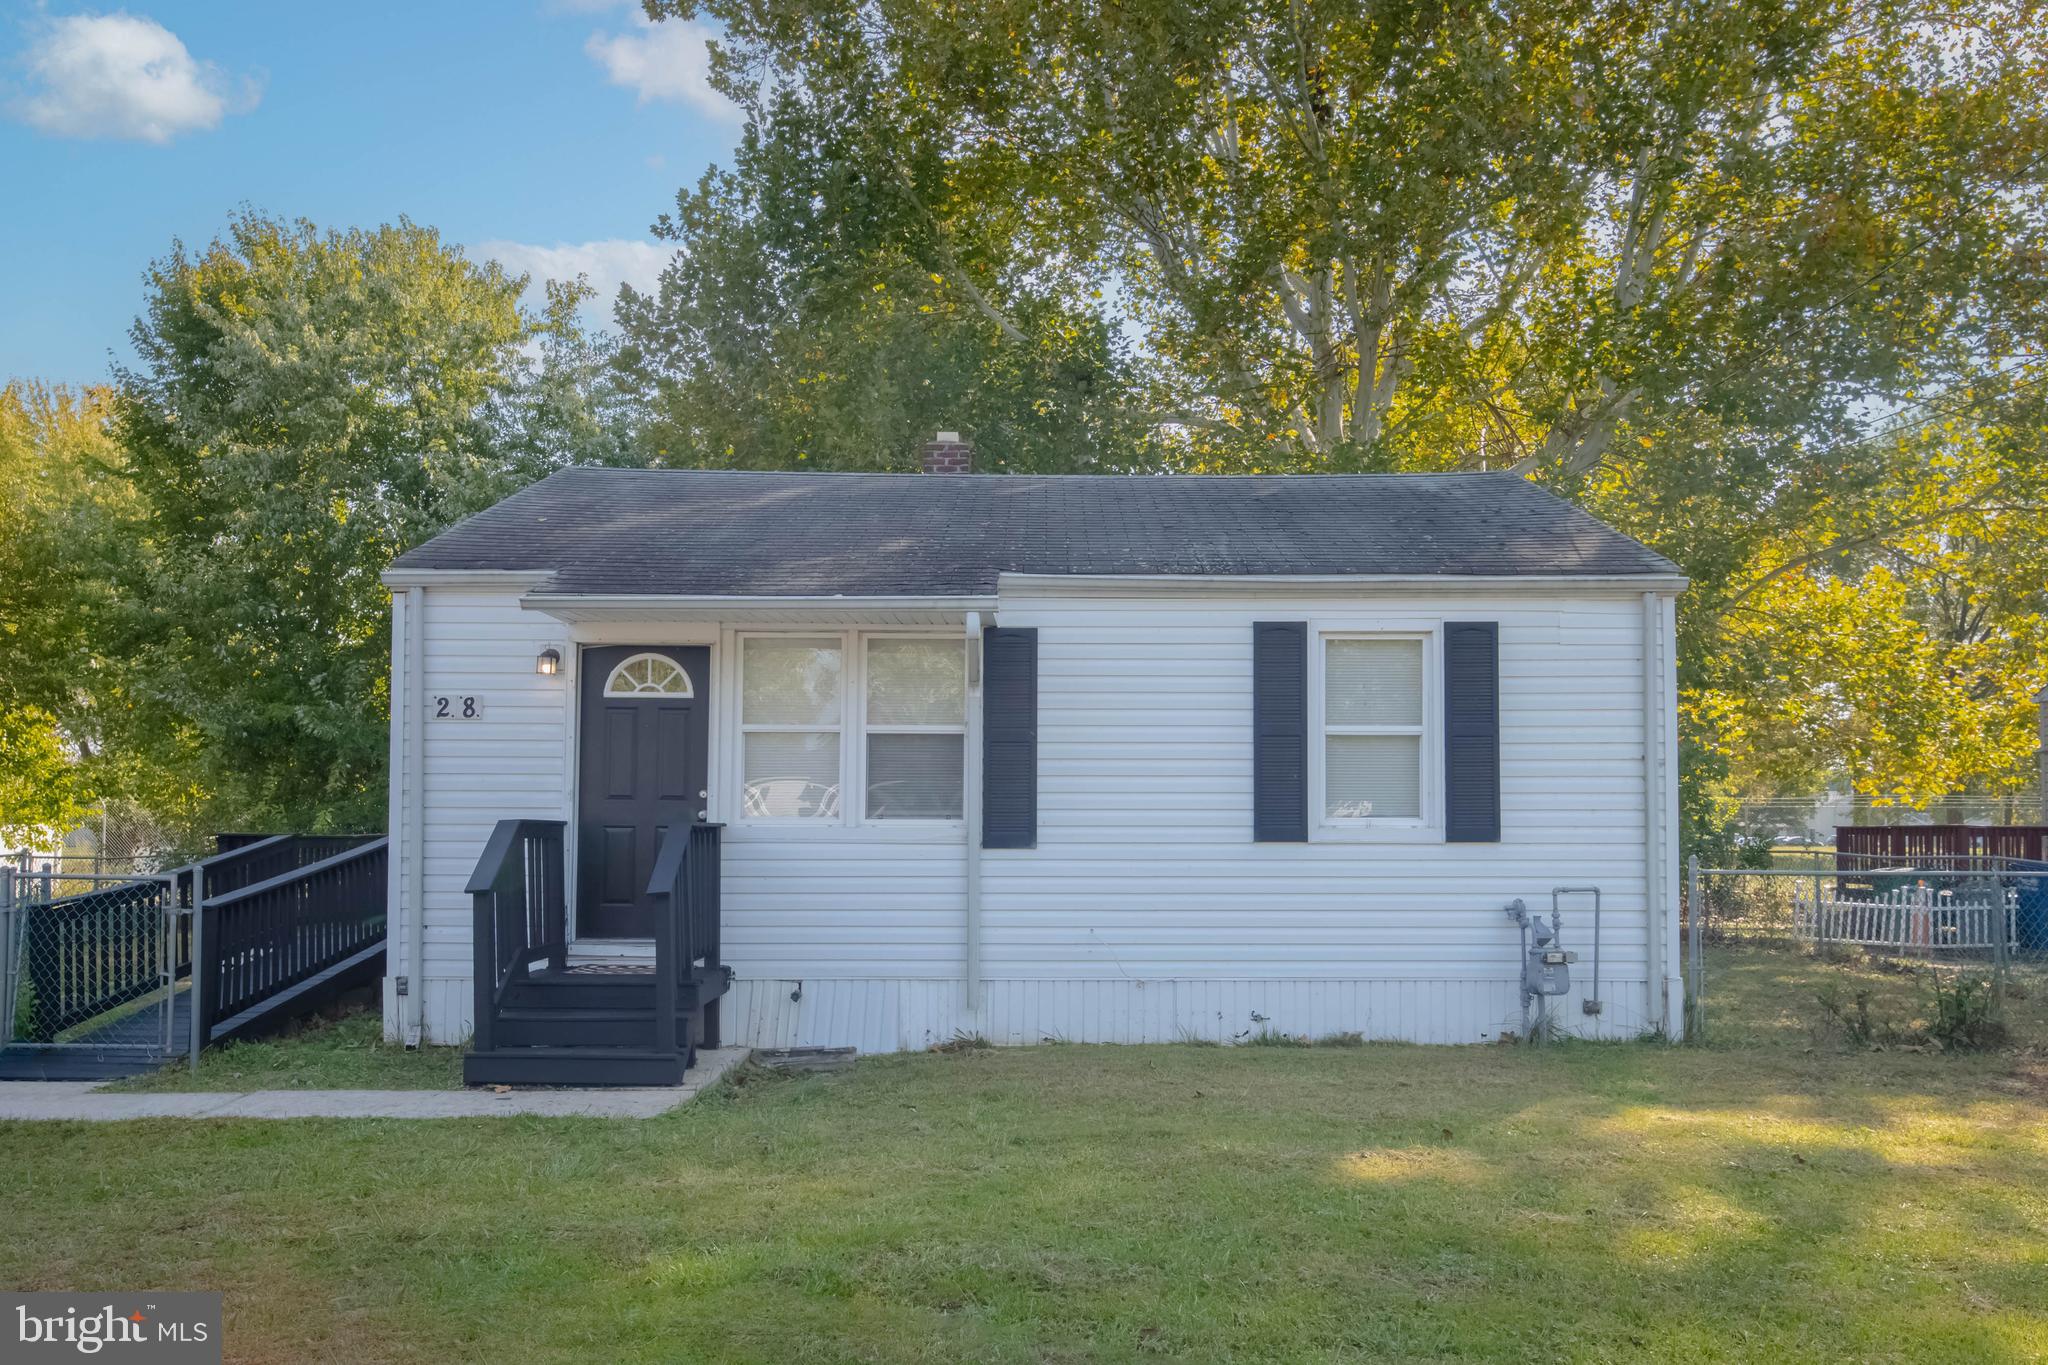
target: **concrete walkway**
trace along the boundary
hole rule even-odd
[[[684,1104],[750,1054],[746,1047],[701,1051],[680,1086],[662,1088],[462,1090],[271,1090],[247,1092],[99,1093],[96,1082],[11,1082],[0,1085],[0,1120],[101,1121],[154,1118],[257,1119],[352,1118],[435,1119],[531,1115],[649,1118]]]

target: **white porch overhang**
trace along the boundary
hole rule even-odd
[[[827,626],[960,626],[971,612],[993,613],[997,602],[994,596],[952,597],[742,596],[586,595],[528,592],[519,599],[522,608],[573,624],[633,623],[647,621],[758,625]]]

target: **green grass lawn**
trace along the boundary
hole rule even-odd
[[[271,1089],[448,1089],[461,1087],[461,1048],[433,1047],[410,1050],[384,1042],[380,1015],[359,1011],[335,1020],[311,1020],[289,1033],[273,1038],[231,1043],[203,1052],[196,1072],[184,1063],[108,1085],[107,1089],[121,1091],[241,1091]]]
[[[1805,949],[1717,948],[1708,951],[1704,1038],[1712,1047],[1846,1047],[1851,1042],[1819,1002],[1824,991],[1831,990],[1844,1009],[1853,1011],[1857,995],[1864,996],[1867,1019],[1895,1045],[1912,1045],[1934,1014],[1930,972],[1917,962],[1876,959],[1855,950],[1832,950],[1824,961]],[[2016,1048],[2048,1048],[2048,963],[2026,962],[2011,968],[2003,1019]]]
[[[1657,1046],[1244,1048],[1051,1046],[867,1059],[845,1074],[786,1078],[748,1072],[662,1120],[327,1121],[0,1125],[12,1197],[0,1281],[14,1287],[152,1286],[226,1289],[231,1360],[1072,1361],[1141,1359],[2020,1360],[2048,1358],[2048,1064],[2031,1051],[1971,1055],[1847,1049],[1793,1022],[1706,1049]],[[1717,962],[1733,1004],[1736,980],[1770,970],[1736,956]]]

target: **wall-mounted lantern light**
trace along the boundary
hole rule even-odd
[[[542,650],[536,660],[536,673],[545,676],[554,676],[560,672],[562,656],[559,650],[551,646]]]

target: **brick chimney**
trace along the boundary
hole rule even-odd
[[[958,431],[939,431],[934,440],[926,443],[922,448],[922,471],[927,474],[966,474],[972,471],[972,445],[963,440]]]

